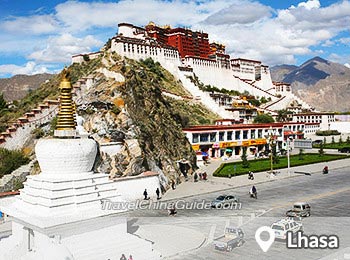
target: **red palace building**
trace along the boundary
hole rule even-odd
[[[155,39],[159,42],[173,47],[177,48],[181,57],[183,58],[186,56],[194,56],[198,57],[207,58],[214,53],[209,43],[208,34],[206,33],[196,31],[196,32],[189,29],[183,28],[172,28],[169,26],[158,27],[154,23],[150,22],[145,28],[148,36]]]

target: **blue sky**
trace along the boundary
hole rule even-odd
[[[265,64],[271,66],[285,63],[298,65],[315,56],[319,56],[348,66],[350,62],[350,0],[333,1],[329,0],[306,0],[302,1],[292,0],[165,0],[130,0],[114,1],[102,0],[68,1],[52,0],[48,1],[38,0],[0,0],[0,77],[9,77],[16,74],[32,74],[45,72],[54,73],[60,71],[64,65],[69,65],[73,54],[85,53],[99,50],[108,39],[117,33],[117,23],[126,22],[141,26],[153,21],[160,25],[169,24],[174,27],[180,25],[207,32],[211,41],[225,43],[227,52],[233,57],[240,57],[260,60]]]

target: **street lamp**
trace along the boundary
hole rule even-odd
[[[287,151],[287,166],[288,176],[290,176],[290,137],[287,137],[287,147],[286,145]]]
[[[274,137],[274,132],[272,128],[272,126],[269,127],[271,128],[269,128],[267,137],[269,141],[270,151],[270,171],[272,175],[273,172],[273,153],[272,153]]]

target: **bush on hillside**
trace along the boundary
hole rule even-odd
[[[4,149],[6,148],[0,148],[0,178],[7,174],[9,174],[18,168],[22,165],[26,164],[29,162],[29,158],[24,155],[21,151],[15,150],[15,151]]]

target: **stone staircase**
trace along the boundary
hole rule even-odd
[[[234,116],[232,112],[228,111],[222,106],[215,102],[213,98],[210,96],[208,92],[205,92],[201,90],[193,83],[191,81],[187,76],[194,76],[194,74],[192,73],[187,72],[183,72],[179,70],[178,74],[181,81],[183,85],[191,94],[194,98],[196,100],[200,102],[210,110],[217,114],[221,117],[226,119],[229,118],[233,118]]]

